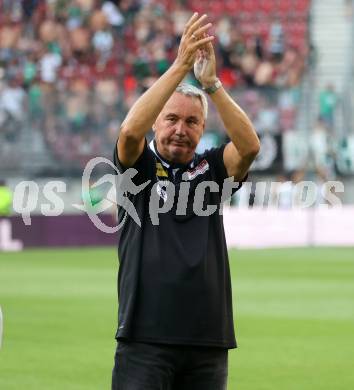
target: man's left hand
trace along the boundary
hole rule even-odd
[[[204,88],[208,88],[212,86],[217,82],[216,67],[216,59],[214,49],[212,43],[209,42],[205,45],[202,48],[198,49],[197,56],[194,65],[194,72],[195,76]]]

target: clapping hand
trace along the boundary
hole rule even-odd
[[[216,61],[215,52],[213,46],[211,42],[208,42],[198,49],[196,59],[194,65],[194,73],[197,80],[201,83],[204,88],[207,88],[215,84],[217,80],[216,71]],[[208,36],[207,34],[204,34],[204,38]]]
[[[208,16],[205,14],[200,17],[196,12],[189,20],[186,25],[182,36],[176,60],[176,63],[182,66],[187,68],[188,72],[192,68],[197,56],[197,54],[201,48],[208,44],[211,44],[211,42],[214,38],[214,36],[210,36],[205,32],[213,25],[210,23],[204,24]]]

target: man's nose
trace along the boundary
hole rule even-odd
[[[178,121],[175,125],[175,134],[182,135],[186,134],[185,133],[185,126],[183,122],[184,121]]]

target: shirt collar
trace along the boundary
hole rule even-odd
[[[189,164],[176,164],[169,162],[162,157],[158,151],[155,139],[154,139],[149,143],[149,147],[151,150],[160,161],[165,168],[184,168],[182,167],[189,168],[193,168],[195,164],[195,156]]]

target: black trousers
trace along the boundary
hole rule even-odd
[[[225,390],[227,386],[228,358],[228,349],[217,348],[167,345],[165,344],[152,344],[133,342],[125,342],[119,341],[115,356],[115,364],[113,369],[112,382],[112,390]]]

